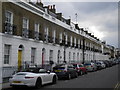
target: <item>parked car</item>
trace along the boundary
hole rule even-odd
[[[80,75],[87,74],[87,70],[85,66],[83,64],[79,64],[75,63],[72,65],[74,66],[78,73],[78,75]]]
[[[53,73],[54,71],[57,75],[59,80],[60,79],[64,79],[63,78],[69,79],[73,78],[78,77],[78,75],[77,71],[72,64],[58,64],[60,65],[55,65],[57,66],[53,67]]]
[[[110,65],[109,61],[105,60],[102,60],[106,66],[106,67],[110,67]]]
[[[96,71],[97,69],[97,67],[95,63],[91,62],[85,62],[84,65],[86,67],[87,71]]]
[[[39,88],[43,85],[49,83],[53,83],[54,85],[57,81],[57,79],[58,79],[56,74],[52,72],[46,70],[42,68],[29,68],[24,70],[20,72],[19,72],[12,76],[9,81],[10,81],[10,85],[14,87],[15,85],[15,87],[18,86],[33,86],[37,88]]]
[[[98,61],[96,62],[97,68],[98,70],[103,69],[106,67],[106,66],[103,61]]]

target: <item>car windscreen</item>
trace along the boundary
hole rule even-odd
[[[77,64],[73,64],[74,67],[77,67]]]
[[[90,63],[85,63],[87,64],[83,64],[86,66],[91,65]]]
[[[37,68],[28,68],[21,71],[24,72],[29,72],[38,73],[39,71],[39,69]]]

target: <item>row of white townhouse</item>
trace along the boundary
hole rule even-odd
[[[28,65],[32,65],[31,64],[39,66],[43,66],[49,69],[51,68],[50,66],[52,63],[54,67],[55,64],[66,62],[68,63],[75,62],[82,63],[86,61],[97,60],[107,60],[111,57],[110,54],[110,50],[105,43],[103,43],[98,39],[86,31],[85,31],[83,27],[81,30],[77,24],[73,24],[70,19],[66,19],[62,17],[62,13],[56,13],[55,5],[53,5],[50,9],[50,6],[43,6],[42,2],[34,4],[36,3],[22,1],[20,2],[16,2],[12,0],[8,0],[8,2],[0,2],[0,14],[0,50],[0,86],[3,82],[7,82],[9,78],[13,73],[15,71],[20,70]]]

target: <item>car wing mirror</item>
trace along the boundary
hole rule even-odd
[[[50,74],[50,71],[48,69],[47,73]]]

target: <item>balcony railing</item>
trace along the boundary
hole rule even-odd
[[[23,28],[22,33],[22,37],[27,38],[29,38],[29,30],[25,28]]]
[[[40,40],[40,36],[39,32],[36,32],[35,30],[34,35],[34,39],[36,40]]]
[[[17,34],[17,30],[16,25],[14,25],[9,23],[5,23],[4,26],[4,33],[8,34],[15,35]]]

